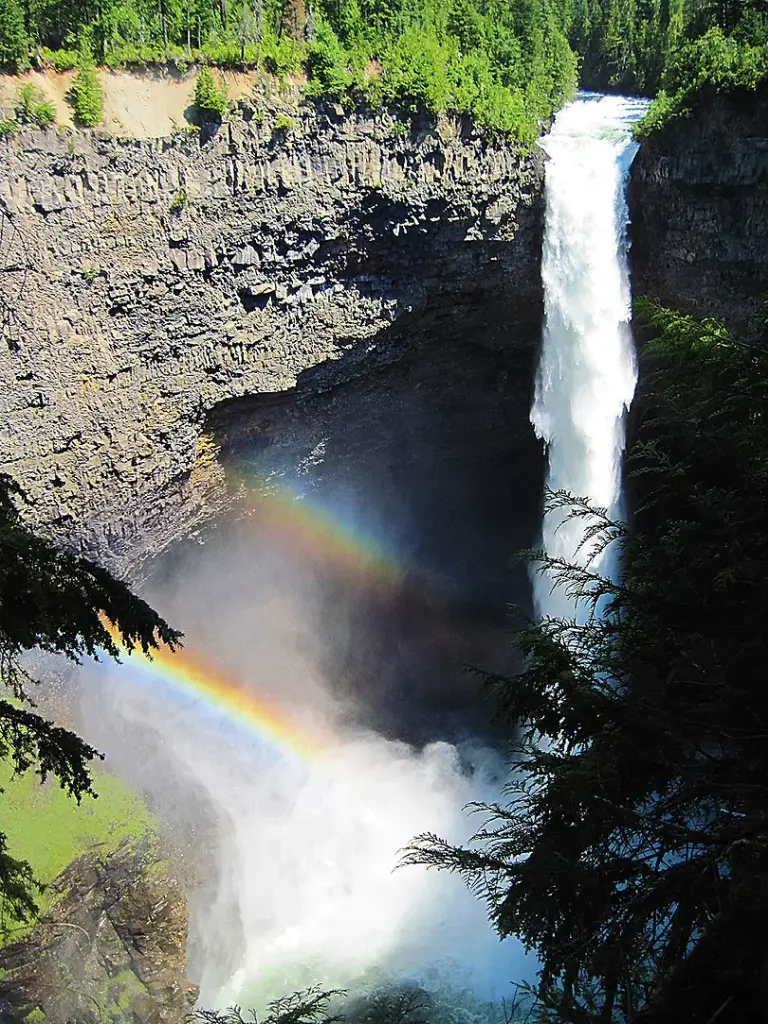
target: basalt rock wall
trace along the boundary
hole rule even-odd
[[[768,294],[768,84],[753,92],[703,95],[690,116],[676,120],[643,143],[632,165],[629,192],[632,242],[631,257],[634,294],[650,296],[668,305],[698,316],[714,316],[725,320],[742,338],[759,339],[765,332],[765,301]]]
[[[32,519],[54,536],[120,569],[150,548],[159,548],[203,513],[221,489],[204,432],[205,417],[222,401],[265,392],[320,391],[425,346],[439,360],[441,342],[455,340],[530,351],[535,346],[541,314],[540,260],[543,176],[542,156],[486,143],[458,121],[416,126],[407,133],[385,113],[371,120],[304,108],[289,129],[278,130],[273,119],[243,121],[154,141],[123,141],[88,133],[26,132],[0,144],[0,206],[3,212],[0,286],[4,308],[0,361],[0,463],[27,491]]]

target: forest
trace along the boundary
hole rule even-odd
[[[97,63],[113,67],[171,63],[184,72],[190,65],[210,64],[225,67],[261,67],[281,77],[296,72],[308,76],[307,95],[339,102],[345,107],[391,105],[409,116],[418,111],[468,113],[483,130],[531,144],[554,113],[579,85],[588,88],[658,97],[645,128],[656,127],[685,107],[686,97],[709,82],[716,87],[753,87],[768,74],[768,13],[762,0],[318,0],[314,6],[299,0],[0,0],[0,66],[12,72],[35,66],[65,70]]]

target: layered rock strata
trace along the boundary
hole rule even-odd
[[[5,214],[0,279],[5,312],[0,358],[2,417],[0,464],[18,479],[29,495],[31,517],[54,536],[121,569],[142,550],[161,547],[209,506],[218,487],[202,430],[206,414],[222,400],[302,386],[320,390],[394,358],[427,333],[434,340],[492,335],[507,346],[531,343],[540,319],[539,259],[542,218],[542,157],[488,144],[458,122],[414,128],[406,137],[391,118],[346,118],[304,107],[289,130],[277,131],[270,119],[236,120],[217,129],[152,141],[117,140],[92,134],[23,133],[16,141],[0,143],[0,203]]]

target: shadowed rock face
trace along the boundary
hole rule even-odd
[[[461,670],[466,663],[500,669],[509,668],[508,603],[531,606],[526,567],[512,564],[516,552],[538,543],[543,452],[528,423],[534,342],[514,348],[482,336],[438,340],[412,333],[409,351],[394,363],[372,366],[367,374],[323,391],[300,387],[291,393],[233,401],[214,408],[206,424],[233,493],[241,492],[229,516],[211,522],[203,547],[189,542],[157,567],[149,590],[191,636],[199,625],[203,647],[216,644],[204,610],[189,618],[202,587],[215,609],[230,608],[221,631],[257,638],[265,613],[253,605],[266,579],[275,578],[274,600],[280,600],[280,580],[305,579],[302,585],[285,584],[300,603],[294,617],[308,627],[309,656],[335,692],[352,698],[366,725],[412,741],[476,735],[488,726],[488,705],[477,701],[478,679]],[[386,553],[394,568],[382,585],[380,570],[359,548]],[[344,550],[328,552],[326,524]],[[276,505],[262,494],[281,494]],[[295,514],[310,527],[307,536]]]
[[[186,904],[182,892],[165,867],[154,862],[148,852],[126,845],[105,858],[96,850],[79,858],[52,883],[53,907],[26,939],[0,950],[0,1019],[9,1024],[31,1020],[60,1024],[101,1024],[106,1020],[118,1020],[127,1024],[183,1024],[194,1006],[198,990],[184,978],[187,920]]]
[[[675,121],[664,130],[643,143],[632,165],[629,194],[632,239],[631,260],[634,294],[649,296],[694,315],[720,317],[744,337],[756,339],[765,333],[764,303],[768,292],[768,85],[755,91],[703,96],[692,116]]]
[[[18,478],[32,499],[31,516],[52,534],[120,569],[148,549],[158,549],[215,502],[218,484],[199,448],[205,414],[224,399],[303,387],[321,388],[368,373],[378,363],[396,361],[414,337],[453,338],[493,334],[508,347],[529,343],[542,306],[539,267],[542,218],[542,157],[490,146],[453,121],[422,127],[405,140],[395,138],[388,117],[340,119],[305,108],[288,138],[274,139],[269,126],[236,121],[203,140],[186,136],[152,142],[129,142],[79,134],[71,145],[54,132],[22,135],[0,153],[0,203],[7,212],[0,285],[9,313],[0,348],[3,429],[0,438],[0,464]]]

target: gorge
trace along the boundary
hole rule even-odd
[[[461,805],[475,793],[461,770],[474,762],[484,797],[497,785],[493,758],[460,746],[462,765],[440,740],[463,741],[491,729],[482,710],[468,723],[466,678],[457,661],[505,669],[504,606],[531,601],[525,572],[506,569],[513,552],[536,542],[545,459],[527,423],[544,312],[540,273],[545,210],[543,153],[488,143],[460,119],[416,122],[407,138],[396,137],[391,117],[344,116],[332,108],[301,108],[295,131],[282,138],[269,122],[232,121],[206,136],[132,142],[78,133],[73,146],[51,131],[2,144],[0,194],[9,241],[1,256],[6,317],[0,370],[5,385],[2,465],[23,483],[35,523],[57,539],[134,577],[188,635],[188,644],[237,678],[246,673],[248,644],[263,651],[259,683],[306,723],[368,729],[388,738],[344,749],[330,772],[342,806],[368,799],[375,812],[398,819],[386,841],[394,848],[425,827],[435,790],[444,800],[433,826],[462,838]],[[286,910],[267,861],[249,889],[247,860],[267,816],[259,801],[245,817],[241,778],[254,769],[226,722],[195,730],[195,706],[180,706],[154,679],[143,690],[110,669],[108,686],[97,673],[84,673],[82,722],[118,770],[143,791],[181,759],[190,771],[155,804],[178,849],[199,843],[209,860],[190,961],[209,1001],[262,998],[230,977],[234,962],[264,963],[265,950],[248,940],[246,920],[265,928],[265,902],[300,930],[316,891],[300,891]],[[685,310],[705,311],[688,255],[701,252],[702,205],[713,202],[701,185],[715,175],[720,225],[737,225],[706,250],[715,312],[737,324],[754,311],[765,273],[765,97],[760,108],[716,139],[692,122],[639,150],[630,181],[633,281]],[[372,939],[369,920],[383,911],[358,896],[376,885],[353,869],[369,855],[354,818],[335,819],[317,789],[297,790],[291,774],[272,776],[265,804],[295,801],[303,810],[285,847],[279,819],[269,837],[281,860],[306,856],[297,836],[313,834],[324,893],[303,958],[318,958],[344,888],[360,914],[325,963],[389,949],[387,933]],[[460,938],[440,951],[450,958],[470,933],[480,974],[519,956],[494,945],[477,904],[453,904],[441,880],[418,907],[427,948],[445,923],[423,907],[450,904]],[[411,909],[383,891],[394,934]],[[315,524],[293,523],[287,508],[301,500]],[[159,728],[149,695],[156,685],[164,703]],[[338,682],[330,710],[321,691],[330,676]],[[238,847],[228,878],[219,853]],[[217,750],[232,755],[223,786]],[[731,269],[727,293],[716,282],[724,264]],[[396,743],[428,744],[417,757]],[[191,826],[182,820],[189,805],[200,809]],[[738,246],[746,223],[750,258]],[[419,955],[410,949],[398,952],[412,967]],[[216,811],[214,789],[228,794]]]

